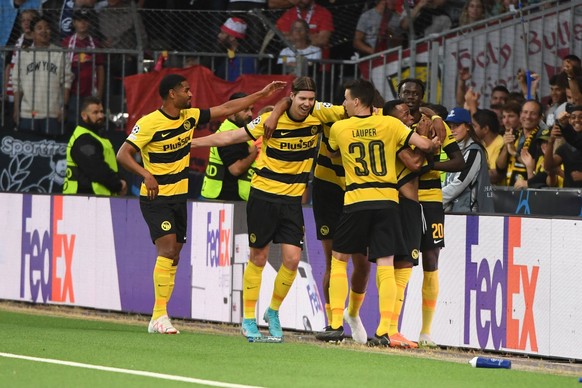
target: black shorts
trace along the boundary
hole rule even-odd
[[[343,209],[344,199],[344,191],[340,186],[315,178],[314,177],[312,189],[312,200],[314,217],[317,230],[317,240],[333,239]]]
[[[143,216],[149,229],[151,238],[154,243],[159,238],[169,234],[175,234],[177,243],[185,243],[187,230],[187,202],[169,203],[157,201],[152,202],[148,201],[140,201],[140,207]]]
[[[347,213],[342,213],[333,242],[333,250],[337,252],[351,254],[368,252],[368,261],[375,262],[377,258],[381,258],[404,253],[402,250],[402,233],[399,216],[398,204],[390,201],[386,208],[361,210]]]
[[[442,203],[438,202],[421,202],[423,214],[426,226],[426,230],[423,235],[421,243],[421,252],[439,247],[442,248],[445,246],[444,241],[444,224],[445,216]]]
[[[423,230],[422,209],[419,203],[404,197],[399,197],[399,207],[403,238],[403,244],[406,254],[395,256],[395,261],[404,261],[412,263],[414,266],[418,265],[420,252],[420,246]]]
[[[272,241],[275,243],[283,243],[297,246],[303,248],[304,238],[304,221],[301,203],[275,203],[256,197],[251,189],[251,192],[247,204],[247,222],[249,237],[249,246],[256,248],[263,248]]]

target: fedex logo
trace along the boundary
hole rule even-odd
[[[230,243],[232,230],[226,220],[226,209],[218,210],[218,215],[216,218],[216,212],[211,211],[207,212],[207,247],[206,266],[215,267],[223,267],[231,265]]]
[[[72,270],[76,234],[61,234],[58,227],[63,219],[63,196],[36,196],[24,195],[23,200],[23,214],[20,292],[21,298],[30,298],[32,302],[64,302],[75,303]]]
[[[315,315],[320,311],[323,311],[323,307],[321,301],[317,288],[318,287],[314,284],[307,284],[306,289],[308,296],[311,308],[312,308],[312,314]]]
[[[507,216],[504,220],[503,248],[501,257],[484,257],[473,252],[484,252],[478,248],[489,242],[479,241],[479,217],[467,217],[466,263],[464,343],[470,345],[471,339],[472,321],[475,328],[479,345],[482,349],[487,348],[490,339],[495,350],[502,348],[538,352],[538,347],[534,314],[534,304],[536,293],[536,288],[540,267],[532,264],[538,258],[529,256],[527,260],[517,260],[517,254],[522,248],[521,218]]]

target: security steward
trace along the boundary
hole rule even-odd
[[[110,141],[99,134],[104,129],[104,110],[100,100],[95,97],[85,97],[81,104],[81,120],[75,129],[68,143],[66,152],[67,170],[63,188],[63,194],[89,194],[102,196],[123,195],[127,194],[127,183],[119,177],[115,151]]]
[[[205,173],[201,193],[204,198],[231,201],[244,201],[248,200],[251,179],[254,173],[254,168],[258,153],[258,149],[251,140],[247,142],[221,147],[210,147],[209,161]],[[243,127],[251,122],[253,106],[249,106],[245,109],[227,117],[227,119],[222,123],[217,132],[225,132]],[[232,100],[245,97],[246,93],[235,93],[229,99]]]

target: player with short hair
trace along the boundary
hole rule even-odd
[[[263,316],[268,325],[271,336],[282,340],[283,334],[279,318],[279,309],[296,276],[303,245],[304,227],[301,199],[307,185],[317,148],[317,142],[321,129],[321,122],[310,114],[315,104],[316,85],[312,78],[306,77],[297,77],[293,82],[290,96],[291,106],[281,117],[272,136],[263,140],[262,149],[256,171],[251,182],[251,190],[247,206],[247,217],[250,251],[250,259],[245,269],[243,279],[243,305],[244,318],[241,327],[241,333],[251,341],[258,341],[263,337],[257,327],[256,314],[256,304],[260,293],[262,273],[267,261],[271,242],[280,243],[282,252],[282,264],[277,274],[270,304]],[[254,120],[244,128],[194,139],[191,147],[222,146],[258,138],[265,133],[264,123],[272,112],[267,112]]]
[[[398,197],[395,158],[398,150],[411,143],[423,151],[432,152],[438,142],[429,140],[413,132],[401,122],[393,117],[372,115],[371,110],[375,87],[368,81],[356,80],[346,85],[344,106],[349,118],[335,123],[331,129],[329,143],[331,150],[340,152],[346,175],[346,192],[344,198],[344,209],[336,233],[333,244],[330,286],[330,298],[332,314],[336,309],[335,303],[345,303],[347,292],[342,280],[347,270],[347,262],[351,254],[368,250],[368,259],[377,264],[377,279],[379,298],[380,321],[374,337],[371,341],[372,345],[389,346],[390,340],[388,335],[396,291],[393,262],[394,255],[401,252],[402,236],[400,224],[392,222],[398,215]],[[326,331],[327,340],[341,339],[343,335],[343,327],[337,325],[335,317],[332,322],[332,330]]]
[[[329,284],[330,276],[333,237],[342,212],[345,187],[345,174],[340,155],[336,155],[329,150],[329,133],[331,125],[335,122],[346,118],[344,106],[324,102],[316,102],[311,114],[320,120],[323,128],[321,136],[319,150],[313,175],[312,192],[312,202],[316,228],[317,239],[321,241],[325,259],[325,270],[323,276],[322,285],[325,302],[325,308],[328,325],[324,328],[324,332],[331,329],[332,313],[330,306]],[[354,267],[351,279],[351,286],[348,307],[336,312],[336,319],[340,319],[343,312],[343,319],[347,321],[352,331],[352,337],[356,342],[365,344],[367,340],[367,334],[359,316],[359,311],[364,301],[369,278],[370,264],[367,259],[366,252],[353,254],[352,260]],[[289,108],[291,101],[287,97],[277,103],[272,114],[265,120],[265,128],[275,128],[279,117]],[[270,137],[270,131],[265,131],[265,137]],[[316,338],[320,335],[316,333]]]
[[[419,187],[419,200],[422,206],[423,214],[427,227],[421,241],[421,250],[424,276],[422,290],[422,326],[418,342],[420,346],[435,347],[436,343],[430,338],[430,333],[439,291],[438,272],[438,261],[440,250],[444,245],[444,214],[440,176],[440,171],[453,172],[463,170],[465,163],[461,151],[446,123],[443,123],[446,132],[442,136],[442,145],[434,153],[433,160],[429,162],[432,169],[420,176]],[[415,122],[414,129],[422,118],[421,105],[424,94],[424,83],[418,79],[404,79],[398,85],[399,96],[408,106]],[[448,160],[440,161],[441,150],[445,152]]]
[[[400,220],[403,232],[405,252],[394,256],[394,274],[397,287],[396,298],[389,331],[390,347],[411,348],[417,348],[418,344],[409,340],[400,333],[398,329],[400,316],[403,305],[406,289],[414,266],[418,265],[420,253],[420,241],[424,232],[421,207],[418,196],[419,176],[430,169],[430,165],[425,162],[427,158],[425,154],[409,147],[403,147],[397,152],[396,167],[398,182]],[[420,107],[423,114],[420,121],[416,126],[416,133],[426,137],[440,133],[444,130],[442,119],[427,107]],[[410,113],[408,105],[401,100],[396,99],[388,102],[384,105],[383,114],[397,118],[409,127],[413,124],[414,118]],[[432,129],[436,126],[437,130]]]
[[[187,209],[188,175],[190,152],[190,145],[195,127],[209,122],[214,118],[223,117],[235,113],[278,90],[285,86],[284,82],[274,81],[261,90],[243,98],[225,102],[224,104],[207,109],[191,108],[190,103],[192,96],[190,86],[185,77],[177,74],[169,74],[162,79],[159,86],[159,93],[163,101],[162,106],[157,110],[139,119],[130,134],[117,153],[117,160],[124,168],[143,178],[140,190],[140,207],[157,251],[157,258],[153,273],[155,299],[152,318],[148,326],[148,333],[176,334],[180,332],[172,326],[166,309],[173,290],[181,248],[186,241],[187,221]],[[134,157],[140,151],[144,164],[143,168],[136,162]]]

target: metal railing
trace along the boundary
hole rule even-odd
[[[341,104],[343,98],[342,84],[367,72],[383,96],[388,99],[395,96],[395,86],[401,78],[412,76],[426,80],[426,100],[450,107],[454,106],[454,95],[458,68],[467,56],[470,66],[475,60],[473,56],[484,50],[491,50],[484,55],[503,55],[499,48],[500,32],[511,28],[515,32],[508,45],[517,51],[523,46],[519,32],[523,25],[534,21],[545,30],[555,27],[556,33],[569,37],[555,45],[553,59],[546,56],[532,58],[529,63],[533,71],[541,71],[544,66],[559,68],[561,62],[560,53],[567,52],[580,55],[581,40],[575,26],[582,16],[582,5],[568,1],[547,1],[523,9],[523,18],[517,13],[510,13],[478,23],[449,31],[444,34],[408,41],[407,48],[402,46],[364,57],[357,57],[351,44],[356,24],[366,2],[356,2],[352,5],[330,7],[334,18],[335,29],[330,42],[331,59],[309,60],[298,56],[299,65],[294,70],[297,75],[309,75],[317,81],[319,99]],[[277,65],[277,58],[281,48],[291,45],[275,27],[276,21],[283,11],[259,10],[248,12],[227,12],[137,9],[132,6],[129,11],[128,27],[117,43],[121,48],[50,49],[55,52],[63,52],[67,55],[102,55],[105,78],[104,105],[108,113],[107,130],[122,128],[125,114],[123,79],[130,74],[152,71],[161,55],[167,55],[166,67],[185,67],[195,64],[203,64],[215,71],[230,59],[225,49],[217,42],[217,35],[223,22],[230,16],[245,18],[248,26],[246,38],[241,41],[236,56],[253,60],[257,72],[263,74],[275,74],[288,72],[284,65]],[[505,68],[487,66],[474,75],[486,81],[475,85],[481,92],[482,103],[486,101],[490,85],[502,80],[510,90],[516,88],[516,79],[502,79],[501,72],[515,74],[522,65],[519,55],[514,55],[512,63],[504,64]],[[95,12],[91,21],[94,35],[109,44],[108,31],[100,32],[98,27],[103,21],[103,15]],[[6,103],[2,105],[1,126],[10,129],[10,105]],[[549,26],[566,13],[569,19],[567,26]],[[54,17],[54,26],[58,25],[60,10],[45,10],[44,14]],[[4,58],[14,52],[15,47],[0,47],[0,55]],[[77,119],[79,106],[76,100],[70,115]],[[542,83],[541,95],[548,94],[548,85]],[[92,74],[96,71],[97,61],[91,58]],[[3,60],[0,65],[3,74],[9,65]],[[458,55],[459,61],[450,61],[450,55]],[[68,130],[64,121],[61,127],[63,135]],[[59,29],[55,26],[53,35],[57,36]],[[50,90],[37,92],[50,94]],[[7,99],[4,89],[2,96]]]

